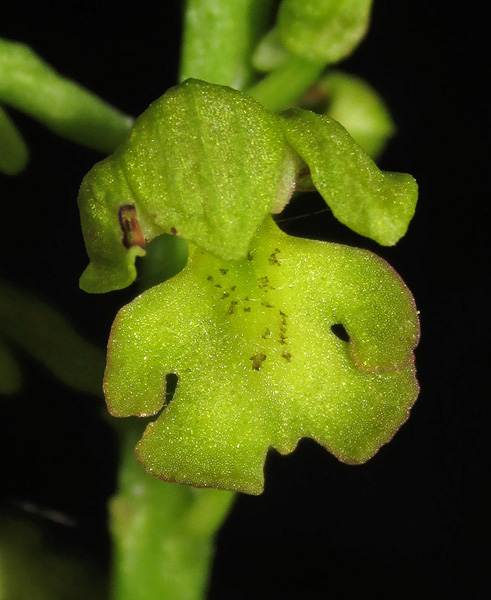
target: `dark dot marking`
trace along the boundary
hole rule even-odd
[[[331,326],[331,330],[334,334],[337,337],[341,340],[345,342],[349,342],[350,340],[349,334],[347,332],[345,328],[342,324],[338,323],[339,324],[334,324]]]
[[[286,351],[285,350],[282,354],[282,356],[287,362],[291,362],[291,356],[290,352]]]
[[[261,353],[260,354],[256,354],[251,357],[250,359],[252,362],[252,369],[257,371],[261,369],[262,364],[266,359],[267,358],[265,354]]]
[[[269,263],[274,265],[281,266],[281,264],[278,259],[277,256],[277,255],[280,251],[280,249],[279,248],[275,248],[275,250],[269,257],[268,261]]]
[[[235,291],[237,286],[235,286],[235,285],[230,288],[230,289],[232,292]]]
[[[135,206],[131,204],[119,206],[118,217],[123,234],[122,242],[125,247],[129,248],[136,245],[145,248],[146,243],[137,218],[137,214]]]
[[[260,277],[256,280],[258,281],[258,286],[264,290],[264,291],[273,290],[275,289],[271,284],[267,275],[266,276]]]
[[[230,304],[229,308],[227,312],[228,316],[229,315],[235,314],[234,313],[235,308],[238,303],[237,301],[232,301]]]
[[[250,306],[248,307],[244,307],[243,310],[245,312],[249,312],[251,311],[251,307]]]
[[[170,232],[173,235],[177,235],[177,229],[175,227],[171,227]]]
[[[244,297],[244,301],[248,302],[249,301],[249,297]]]
[[[281,322],[279,330],[279,341],[280,345],[286,345],[287,343],[288,336],[287,335],[287,315],[280,310],[279,309],[279,313]]]
[[[222,288],[221,284],[215,284],[215,287],[218,288]]]
[[[261,336],[264,340],[265,339],[270,336],[272,332],[271,331],[269,328],[266,328],[264,332]]]
[[[224,292],[221,298],[221,299],[225,299],[225,298],[229,297],[229,293],[228,292]]]
[[[251,252],[250,251],[247,255],[247,259],[248,261],[252,261],[253,260],[253,256]]]
[[[214,278],[210,275],[207,276],[207,281],[212,281],[213,279]]]
[[[219,270],[222,275],[226,275],[228,271],[228,269],[220,268]]]
[[[273,304],[272,306],[269,302],[265,302],[263,301],[262,300],[261,305],[268,308],[273,308]]]

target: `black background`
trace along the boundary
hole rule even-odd
[[[416,355],[422,392],[409,420],[390,444],[363,467],[343,466],[316,444],[303,440],[295,453],[285,458],[271,452],[266,465],[266,490],[261,497],[240,496],[219,537],[210,599],[354,598],[364,593],[379,598],[488,598],[491,594],[489,579],[489,495],[486,490],[489,449],[488,325],[489,233],[489,116],[487,31],[491,12],[484,2],[445,2],[376,0],[369,36],[342,68],[366,78],[387,99],[399,131],[380,163],[382,168],[413,173],[420,185],[420,202],[407,236],[394,248],[381,248],[350,232],[325,215],[297,220],[287,227],[289,232],[371,248],[392,263],[411,289],[421,312],[422,339]],[[1,399],[0,447],[2,458],[1,509],[10,510],[25,499],[65,513],[75,520],[75,528],[45,523],[52,535],[84,550],[104,566],[108,564],[109,540],[105,528],[105,503],[115,486],[117,447],[112,429],[101,416],[100,401],[73,393],[53,380],[34,363],[22,357],[26,382],[23,395]],[[2,206],[2,275],[52,301],[90,340],[104,346],[115,311],[133,295],[133,290],[92,297],[78,290],[78,277],[87,261],[79,227],[76,198],[81,179],[100,156],[58,138],[22,114],[14,116],[30,147],[32,161],[23,176],[0,179]],[[73,78],[129,114],[137,115],[177,80],[181,2],[65,2],[57,1],[38,3],[8,2],[3,6],[0,35],[28,43],[62,73]],[[314,197],[288,210],[302,213],[322,209],[322,202]]]

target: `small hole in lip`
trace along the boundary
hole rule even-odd
[[[345,342],[349,342],[350,340],[349,334],[347,332],[345,328],[342,323],[338,323],[331,326],[331,330],[334,334],[337,337],[341,340]]]

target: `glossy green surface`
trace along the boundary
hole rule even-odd
[[[293,238],[281,232],[269,218],[258,232],[246,259],[226,262],[196,248],[187,266],[179,275],[139,296],[118,314],[111,334],[104,390],[111,414],[119,416],[160,414],[148,427],[137,449],[138,456],[150,473],[166,480],[258,494],[263,490],[263,464],[269,447],[289,454],[301,438],[310,436],[346,463],[359,463],[368,460],[394,433],[405,420],[418,392],[412,352],[419,335],[417,315],[412,297],[402,281],[383,260],[366,251],[333,244]],[[173,399],[166,405],[165,378],[167,373],[176,373],[180,379]],[[351,339],[348,343],[338,338],[330,327],[342,323]]]

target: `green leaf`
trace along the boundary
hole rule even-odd
[[[329,64],[335,63],[351,54],[354,49],[363,38],[368,28],[372,0],[284,0],[279,8],[278,23],[281,37],[286,48],[293,53],[311,60],[319,60]]]
[[[80,189],[79,202],[83,232],[91,263],[82,276],[80,286],[88,292],[103,292],[128,286],[137,274],[134,265],[135,257],[144,255],[146,243],[161,233],[174,233],[227,260],[237,259],[246,256],[253,233],[268,212],[284,204],[291,194],[297,165],[296,155],[285,142],[278,119],[249,97],[230,88],[191,80],[171,89],[145,111],[137,121],[129,140],[120,146],[113,156],[96,165],[85,178]]]
[[[23,44],[0,39],[0,101],[35,118],[56,133],[73,141],[104,153],[110,153],[125,139],[132,124],[132,119],[109,105],[74,82],[61,76],[30,49]]]
[[[372,160],[351,137],[341,125],[332,119],[300,109],[295,109],[285,113],[282,122],[287,140],[303,159],[309,168],[312,181],[315,187],[323,197],[337,219],[358,233],[374,240],[383,245],[393,245],[405,234],[410,221],[414,214],[417,198],[417,185],[411,175],[380,171]]]
[[[0,279],[0,334],[13,345],[17,346],[41,363],[66,385],[83,392],[97,395],[101,394],[104,365],[104,355],[102,351],[88,342],[76,332],[62,315],[46,303]]]
[[[21,135],[5,111],[0,107],[0,172],[9,175],[16,175],[23,171],[28,161],[28,149]]]
[[[320,80],[306,95],[301,107],[322,113],[340,123],[369,156],[375,159],[382,153],[388,141],[395,134],[395,127],[387,107],[378,93],[365,81],[357,77],[341,72],[331,72]]]
[[[146,416],[160,414],[147,428],[136,453],[149,472],[165,480],[257,494],[263,490],[263,465],[269,447],[284,453],[291,453],[301,438],[308,437],[318,441],[345,463],[364,463],[389,439],[406,419],[418,392],[412,353],[420,334],[414,301],[404,284],[387,263],[369,252],[340,245],[293,238],[281,232],[269,218],[255,237],[250,253],[245,259],[227,262],[196,248],[186,268],[177,276],[139,296],[118,314],[109,340],[105,390],[109,411],[116,416]],[[165,405],[165,377],[174,372],[179,379],[174,398]],[[342,324],[349,335],[349,343],[339,339],[330,327]]]

